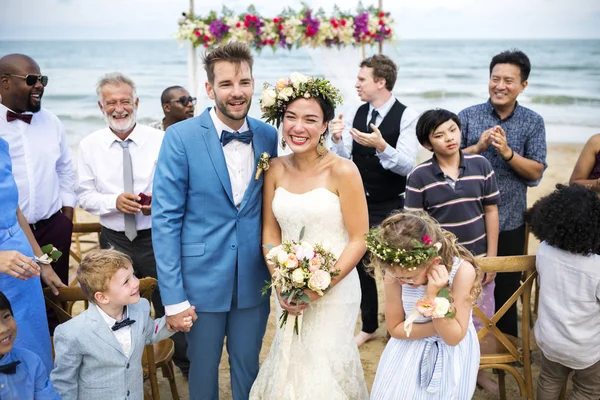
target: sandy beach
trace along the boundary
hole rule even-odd
[[[528,190],[528,202],[530,206],[542,196],[552,191],[557,183],[567,183],[583,144],[549,144],[547,162],[549,166],[539,186]],[[382,285],[378,282],[380,293],[380,318],[382,323],[378,332],[379,338],[364,345],[360,348],[361,359],[367,384],[370,390],[372,385],[380,356],[385,346],[385,328],[383,320],[383,298]],[[223,349],[223,356],[220,368],[220,399],[231,399],[231,392],[229,380],[229,368],[226,351]],[[269,320],[261,354],[261,362],[266,356],[270,348],[276,329],[274,313],[271,313]],[[507,375],[507,398],[512,399],[519,397],[517,386],[512,377]],[[189,399],[187,384],[177,369],[178,388],[181,399]],[[169,387],[167,380],[159,377],[161,397],[167,399],[171,398]],[[534,351],[533,357],[534,363],[533,369],[534,385],[535,386],[539,370],[539,351]],[[490,394],[477,390],[473,399],[498,399],[498,395]],[[529,253],[534,255],[539,243],[532,235],[529,242]],[[78,221],[95,220],[88,214],[81,212],[78,216]],[[430,153],[423,149],[419,155],[419,160],[424,160],[430,157]],[[361,324],[357,323],[357,332]]]

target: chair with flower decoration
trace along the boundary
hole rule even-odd
[[[522,256],[493,257],[477,259],[483,272],[494,272],[499,273],[520,272],[524,275],[519,287],[505,303],[498,310],[490,319],[477,306],[473,306],[473,312],[484,325],[478,333],[481,351],[481,356],[479,369],[493,369],[498,372],[498,376],[501,400],[506,400],[505,373],[509,373],[516,379],[522,398],[533,400],[533,383],[531,369],[531,360],[530,339],[531,327],[530,323],[531,315],[531,297],[533,282],[537,275],[534,255]],[[522,302],[522,315],[520,329],[521,339],[501,332],[496,325],[500,319],[520,298]],[[521,364],[523,371],[522,376],[514,365],[516,363]]]

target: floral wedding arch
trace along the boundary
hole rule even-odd
[[[375,7],[364,8],[360,3],[356,12],[343,11],[335,5],[332,13],[328,15],[322,10],[314,11],[306,5],[298,12],[288,8],[273,17],[262,17],[252,5],[244,13],[238,14],[224,6],[220,14],[212,10],[207,16],[199,16],[192,13],[183,13],[183,17],[178,22],[180,27],[175,37],[181,41],[188,41],[195,47],[210,49],[232,40],[242,41],[259,51],[267,47],[275,50],[279,48],[289,49],[301,47],[321,48],[357,46],[381,44],[393,38],[393,20],[389,13]]]

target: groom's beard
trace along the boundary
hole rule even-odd
[[[231,99],[224,101],[220,100],[217,96],[215,99],[215,104],[219,111],[230,120],[244,120],[248,114],[251,104],[251,98],[247,98],[244,96],[235,99]],[[236,111],[231,109],[230,103],[234,103],[243,101],[245,106],[242,110]]]

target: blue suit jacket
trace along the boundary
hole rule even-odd
[[[152,233],[161,297],[165,305],[177,304],[187,300],[201,312],[227,312],[231,309],[234,287],[237,287],[236,300],[238,308],[249,308],[268,300],[268,296],[261,296],[261,289],[270,277],[262,255],[261,240],[262,222],[261,218],[263,174],[257,181],[253,177],[260,156],[264,151],[275,157],[277,149],[277,133],[273,127],[255,119],[247,117],[249,129],[253,132],[254,161],[254,172],[239,209],[234,204],[229,175],[221,143],[207,108],[200,116],[177,123],[167,129],[157,163],[153,187],[152,222]]]

